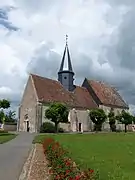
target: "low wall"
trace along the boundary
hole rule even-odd
[[[5,124],[4,126],[4,130],[9,131],[16,131],[17,129],[17,125],[9,125]]]
[[[105,131],[110,131],[110,127],[109,122],[105,122],[104,124],[103,122],[102,130]],[[126,130],[125,129],[125,125],[120,123],[116,124],[116,129],[122,131]],[[133,131],[133,127],[132,126],[134,125],[130,124],[132,125],[127,125],[127,131]]]
[[[68,123],[59,123],[59,127],[61,128],[66,132],[70,132],[71,130],[70,124]]]

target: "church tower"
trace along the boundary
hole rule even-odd
[[[73,91],[75,87],[73,82],[74,80],[74,73],[72,67],[70,55],[67,41],[68,37],[66,34],[66,44],[62,60],[58,74],[58,82],[59,80],[66,90],[67,89],[69,91]]]

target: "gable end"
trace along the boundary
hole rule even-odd
[[[82,87],[85,87],[88,91],[92,97],[94,101],[95,101],[98,106],[102,104],[102,103],[95,93],[94,91],[88,82],[86,78],[85,77],[84,83],[83,81]]]

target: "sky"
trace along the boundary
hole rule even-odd
[[[73,66],[75,74],[75,84],[82,84],[84,77],[101,81],[108,83],[117,88],[120,94],[129,105],[131,112],[135,112],[135,83],[134,79],[135,75],[135,7],[135,0],[70,0],[66,1],[60,0],[39,0],[5,0],[0,2],[0,98],[8,98],[12,103],[12,107],[17,108],[20,102],[22,95],[29,73],[35,73],[50,78],[57,79],[57,72],[59,68],[65,44],[65,37],[67,33],[69,37],[68,42]]]

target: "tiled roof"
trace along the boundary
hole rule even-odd
[[[97,106],[96,104],[89,93],[86,88],[82,87],[76,86],[75,90],[72,92],[67,91],[61,84],[61,83],[55,80],[50,79],[42,77],[37,75],[31,74],[34,84],[38,98],[39,101],[42,102],[48,103],[53,102],[60,102],[65,103],[70,106],[73,107],[87,109],[98,107]]]
[[[95,93],[97,97],[98,97],[102,104],[107,105],[112,105],[117,107],[128,108],[128,106],[119,94],[115,88],[108,85],[102,82],[91,80],[87,80],[90,86],[91,86]]]

